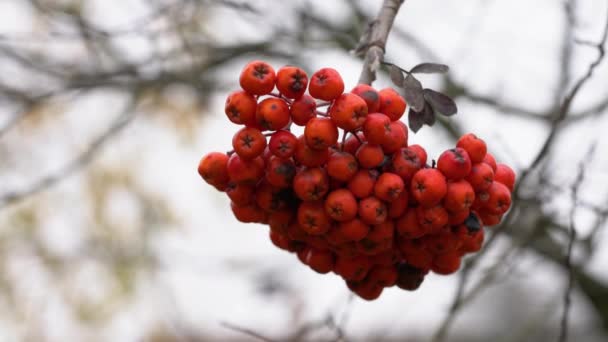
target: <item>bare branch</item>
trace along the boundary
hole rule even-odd
[[[232,330],[246,335],[254,338],[261,341],[268,342],[275,342],[275,341],[260,334],[250,329],[238,326],[231,323],[225,322],[220,322],[220,325],[230,330]]]
[[[364,65],[359,79],[359,83],[370,84],[375,80],[375,74],[383,59],[387,40],[395,18],[404,0],[384,0],[383,4],[378,15],[375,20],[370,23],[368,29],[362,37],[357,47],[354,52],[359,55],[365,53]]]
[[[565,97],[555,117],[552,122],[550,133],[544,142],[530,166],[522,172],[520,179],[514,191],[517,192],[520,186],[527,177],[540,163],[548,153],[552,146],[552,144],[558,133],[560,124],[567,116],[573,101],[581,89],[592,76],[596,68],[603,60],[605,56],[605,50],[604,45],[608,36],[608,13],[606,17],[606,22],[602,36],[600,40],[595,46],[598,52],[598,56],[589,66],[586,73],[577,81],[571,91]]]
[[[569,214],[569,219],[570,223],[569,228],[569,237],[566,255],[564,263],[568,273],[568,281],[564,296],[564,308],[563,310],[558,341],[563,342],[567,341],[568,331],[568,324],[569,312],[571,304],[571,294],[574,284],[574,272],[571,259],[574,242],[576,239],[575,216],[577,205],[577,201],[579,189],[584,180],[585,166],[592,160],[596,145],[594,142],[590,147],[584,159],[580,162],[577,177],[571,187],[571,193],[572,205]]]
[[[109,139],[117,134],[129,124],[135,116],[135,107],[137,103],[136,98],[132,98],[129,102],[124,110],[103,133],[91,142],[84,152],[55,172],[45,176],[34,183],[25,189],[10,191],[0,197],[0,209],[12,204],[16,203],[26,198],[49,188],[53,186],[73,173],[90,163]]]

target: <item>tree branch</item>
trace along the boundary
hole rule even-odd
[[[364,63],[359,80],[359,84],[370,84],[376,79],[375,75],[383,59],[387,40],[395,18],[404,0],[384,0],[383,4],[377,17],[369,25],[367,31],[363,34],[359,43],[354,52],[358,55],[365,55]]]
[[[83,152],[74,159],[55,172],[45,176],[26,188],[9,192],[0,196],[0,209],[20,201],[28,197],[51,187],[86,165],[92,161],[99,151],[109,139],[118,133],[131,122],[135,115],[135,107],[138,100],[134,97],[129,102],[123,111],[102,134],[92,141],[85,151]]]

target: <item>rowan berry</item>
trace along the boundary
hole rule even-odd
[[[239,81],[242,88],[247,92],[253,95],[265,95],[270,93],[273,89],[275,85],[276,77],[274,69],[268,63],[261,61],[252,61],[245,66],[240,75]]]
[[[312,97],[322,100],[331,101],[339,97],[344,92],[344,83],[339,73],[335,69],[329,68],[322,68],[314,73],[310,79],[309,92]]]

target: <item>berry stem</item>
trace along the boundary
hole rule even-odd
[[[346,138],[349,133],[348,131],[343,131],[341,145],[340,147],[340,151],[344,152],[344,147],[346,139]]]
[[[285,101],[289,104],[291,105],[293,102],[293,100],[285,97],[282,94],[278,93],[269,93],[268,96],[276,97],[277,98],[281,99]]]

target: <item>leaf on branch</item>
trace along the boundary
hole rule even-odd
[[[408,119],[409,127],[415,134],[424,124],[424,119],[423,114],[414,110],[410,110],[408,115]]]
[[[393,64],[392,63],[389,67],[389,72],[392,83],[398,87],[403,87],[405,78],[404,79],[403,73],[399,67]]]
[[[422,118],[425,125],[432,126],[436,121],[435,112],[431,105],[427,102],[425,102],[424,110],[422,112]]]
[[[425,102],[423,89],[421,84],[416,78],[409,74],[404,81],[403,87],[404,93],[404,97],[406,101],[410,106],[414,110],[420,112],[424,109]]]
[[[413,67],[410,72],[413,73],[446,73],[449,71],[449,67],[447,65],[434,63],[422,63]]]
[[[439,92],[427,88],[423,90],[424,97],[437,113],[441,114],[445,116],[449,116],[453,115],[457,113],[457,107],[454,101],[448,96]]]

